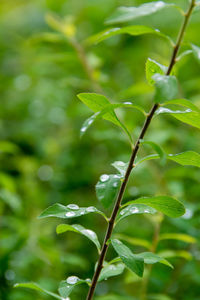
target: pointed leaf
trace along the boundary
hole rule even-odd
[[[128,165],[128,163],[125,163],[121,161],[117,161],[113,163],[112,162],[112,166],[119,171],[119,172],[123,178],[124,178]]]
[[[89,229],[87,229],[82,226],[78,224],[69,225],[67,224],[61,224],[57,226],[56,230],[57,234],[59,234],[63,233],[67,231],[72,231],[78,233],[79,233],[85,236],[93,242],[96,246],[99,251],[100,249],[100,244],[97,236],[95,232]]]
[[[176,77],[174,76],[161,75],[157,73],[158,74],[153,75],[152,79],[155,81],[156,92],[155,97],[154,99],[156,103],[161,103],[165,101],[170,100],[175,98],[178,92],[178,87]]]
[[[77,95],[77,97],[87,106],[92,110],[95,112],[98,112],[105,108],[106,106],[110,104],[109,100],[104,96],[99,94],[93,93],[82,93]],[[129,137],[130,140],[132,141],[131,135],[130,134],[126,127],[125,127],[117,117],[114,111],[113,110],[109,110],[107,113],[103,114],[103,117],[104,119],[109,121],[122,128],[126,133]]]
[[[119,175],[111,175],[103,174],[100,178],[96,185],[96,193],[98,200],[102,203],[105,208],[108,208],[113,202],[116,196],[121,184],[121,176]]]
[[[200,129],[200,113],[194,112],[189,112],[189,110],[187,114],[179,114],[173,113],[172,116],[180,121],[181,121],[192,126],[197,128]]]
[[[146,214],[144,213],[151,214],[155,214],[157,211],[155,209],[144,204],[133,204],[129,205],[120,211],[116,221],[118,222],[127,217],[134,214]]]
[[[90,126],[97,120],[101,118],[104,118],[104,116],[111,112],[114,112],[114,109],[121,108],[133,108],[138,110],[144,114],[146,117],[146,113],[143,109],[143,108],[138,105],[131,104],[133,103],[131,102],[123,102],[125,103],[109,104],[105,105],[105,107],[101,110],[97,112],[86,120],[83,124],[81,130],[81,136],[85,133]],[[130,134],[125,127],[120,125],[120,126],[128,135],[131,141],[132,138],[131,138]],[[118,125],[119,127],[119,124],[115,124]]]
[[[170,217],[176,218],[181,216],[185,213],[185,209],[182,203],[175,199],[169,196],[156,196],[154,197],[147,197],[141,198],[128,202],[124,205],[122,206],[125,206],[137,204],[144,204],[149,206],[161,212]]]
[[[146,63],[146,78],[149,84],[153,85],[155,82],[155,80],[151,78],[154,76],[154,75],[160,73],[158,74],[165,75],[167,71],[167,67],[157,62],[156,61],[149,58],[148,59]]]
[[[190,109],[195,112],[195,111],[200,113],[200,109],[194,104],[190,101],[186,99],[175,99],[168,101],[162,104],[163,105],[178,105],[189,108]]]
[[[165,2],[161,1],[154,1],[156,2],[151,2],[143,4],[137,7],[122,7],[118,8],[116,12],[108,19],[106,23],[118,23],[125,22],[136,19],[137,18],[153,14],[162,9],[166,7],[173,6],[173,4],[166,4]]]
[[[164,234],[160,234],[159,238],[160,242],[162,240],[169,240],[169,239],[181,241],[188,243],[195,243],[198,241],[193,237],[191,236],[186,234],[176,233],[162,233]]]
[[[199,129],[200,129],[200,112],[194,111],[193,111],[190,109],[184,110],[186,111],[177,110],[175,111],[168,108],[162,107],[161,107],[156,111],[156,115],[158,115],[164,113],[170,114],[175,118],[183,122]]]
[[[81,93],[76,96],[82,101],[82,102],[92,110],[95,112],[98,112],[105,108],[108,104],[110,104],[109,100],[104,96],[99,94],[93,93]],[[117,117],[113,111],[111,111],[104,115],[104,119],[105,119],[115,124],[115,125],[119,125],[119,121],[118,121]]]
[[[37,284],[33,282],[30,282],[26,283],[18,283],[13,286],[16,288],[26,288],[34,290],[41,292],[42,292],[55,298],[58,299],[62,300],[62,298],[58,295],[46,290],[47,289],[44,289]]]
[[[124,264],[120,263],[118,264],[108,264],[105,266],[103,268],[100,274],[100,276],[98,280],[99,281],[106,280],[107,278],[119,275],[124,271]]]
[[[138,257],[142,257],[140,258],[144,259],[144,263],[147,264],[153,264],[158,263],[158,262],[166,265],[172,268],[174,267],[167,261],[167,260],[160,256],[154,253],[150,252],[144,252],[139,254],[138,253]]]
[[[111,37],[122,34],[128,34],[133,36],[137,36],[147,34],[154,34],[162,36],[164,36],[164,34],[161,34],[159,30],[149,27],[141,25],[131,25],[133,26],[129,26],[121,28],[117,27],[118,28],[110,28],[96,34],[87,39],[87,43],[92,44],[97,44]]]
[[[82,284],[82,283],[86,283],[86,280],[79,279],[77,276],[71,276],[69,277],[65,280],[60,282],[59,289],[58,288],[59,293],[63,298],[67,298],[71,293],[76,286]]]
[[[144,276],[143,275],[144,267],[144,260],[136,255],[132,253],[132,251],[126,246],[123,243],[116,239],[112,239],[114,240],[111,240],[113,246],[115,250],[118,254],[122,261],[126,266],[129,269],[140,277]]]
[[[38,218],[54,217],[67,219],[68,218],[72,218],[81,216],[86,214],[93,213],[97,213],[102,215],[106,220],[104,213],[98,210],[93,206],[87,207],[79,207],[78,205],[74,204],[70,204],[66,206],[57,203],[53,205],[44,210]]]
[[[187,151],[182,153],[176,154],[170,154],[168,155],[168,159],[169,159],[184,166],[188,165],[193,166],[199,167],[200,169],[200,154],[197,153],[193,151]]]

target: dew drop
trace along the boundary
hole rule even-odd
[[[121,211],[120,214],[120,215],[124,215],[125,213],[125,211]]]
[[[130,209],[130,212],[133,213],[138,213],[139,211],[140,210],[136,207],[134,207]]]
[[[85,126],[81,128],[81,132],[85,132],[87,129],[87,127]]]
[[[124,102],[124,104],[131,105],[133,104],[130,102]]]
[[[109,175],[105,174],[103,174],[100,178],[101,181],[104,182],[108,180],[109,179]]]
[[[74,210],[78,210],[79,208],[79,206],[75,204],[71,204],[67,205],[67,208]]]
[[[76,284],[79,279],[77,276],[71,276],[69,277],[68,277],[66,281],[67,283],[73,285],[71,284]]]
[[[113,187],[117,187],[118,186],[118,182],[114,182],[113,185]]]
[[[68,212],[64,215],[66,215],[66,217],[72,217],[76,215],[74,212]]]
[[[87,210],[85,211],[90,212],[95,212],[95,208],[92,206],[89,207],[85,209]]]
[[[148,209],[146,209],[145,208],[144,213],[150,213]]]

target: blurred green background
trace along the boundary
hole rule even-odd
[[[64,204],[75,203],[81,206],[94,205],[102,209],[95,196],[95,185],[101,173],[114,172],[110,164],[116,160],[129,161],[130,149],[126,136],[113,125],[101,120],[97,122],[81,140],[80,129],[83,121],[92,114],[76,97],[78,93],[102,90],[113,101],[130,100],[142,105],[148,110],[151,105],[153,93],[145,78],[145,63],[148,57],[167,65],[173,48],[164,39],[150,35],[135,37],[126,35],[114,37],[97,45],[88,46],[85,40],[90,36],[106,28],[105,21],[119,5],[138,5],[148,1],[115,0],[0,0],[0,65],[1,93],[0,128],[1,132],[0,151],[0,239],[0,299],[5,300],[18,300],[49,299],[52,298],[29,290],[13,289],[14,282],[35,281],[51,291],[56,291],[60,281],[71,275],[76,275],[82,278],[91,278],[97,257],[96,249],[87,239],[71,232],[57,237],[55,228],[61,221],[54,219],[37,220],[37,216],[47,207],[57,202]],[[178,241],[164,241],[159,243],[158,249],[186,250],[185,256],[170,259],[175,267],[174,271],[158,264],[153,267],[149,288],[149,299],[165,300],[159,296],[155,297],[150,295],[166,293],[173,300],[198,300],[200,285],[200,221],[199,216],[200,170],[193,167],[184,168],[171,162],[162,167],[158,162],[147,162],[137,168],[131,178],[125,197],[129,199],[141,196],[168,193],[183,201],[187,208],[186,215],[178,219],[165,218],[161,228],[161,233],[174,232],[187,233],[197,239],[197,243],[189,244]],[[162,115],[155,118],[147,135],[147,139],[159,143],[167,153],[176,153],[188,150],[200,151],[200,135],[198,130],[183,124],[169,116]],[[122,276],[115,277],[99,284],[96,291],[97,299],[113,300],[124,299],[136,299],[141,285],[140,280],[126,270]],[[191,100],[200,108],[200,65],[191,54],[179,61],[174,70],[179,79],[181,96]],[[173,8],[169,8],[151,16],[136,20],[129,24],[142,24],[157,28],[169,35],[175,40],[183,17]],[[151,241],[154,233],[155,220],[140,215],[129,218],[116,227],[116,232]],[[143,122],[143,116],[133,110],[120,110],[116,112],[136,138]],[[200,12],[195,12],[186,34],[182,50],[187,49],[189,41],[200,46],[199,32],[200,24]],[[74,222],[96,231],[102,242],[106,226],[100,216],[87,215]],[[77,48],[70,44],[65,36],[52,27],[51,14],[57,15],[65,21],[69,35],[75,33],[77,42]],[[71,299],[85,299],[88,287],[80,286],[72,295]],[[185,9],[188,4],[187,0],[173,1]],[[145,146],[139,155],[152,153],[151,147]],[[141,251],[143,247],[133,246],[136,252]],[[111,249],[108,253],[108,258],[112,258],[114,254]]]

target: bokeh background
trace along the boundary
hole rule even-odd
[[[108,122],[100,120],[80,140],[80,128],[85,119],[91,115],[91,111],[80,102],[76,96],[80,92],[101,91],[114,101],[130,100],[142,105],[148,110],[152,103],[153,91],[145,80],[145,63],[148,57],[167,65],[169,61],[172,49],[167,40],[151,35],[133,37],[126,35],[114,37],[97,45],[89,45],[85,42],[88,37],[108,27],[104,22],[119,5],[138,5],[148,1],[117,0],[0,0],[0,64],[1,94],[0,125],[1,136],[0,147],[0,238],[0,299],[5,300],[39,300],[52,298],[32,291],[12,288],[15,282],[34,281],[52,291],[56,291],[60,281],[71,275],[76,275],[82,278],[91,278],[97,256],[95,247],[85,238],[73,233],[57,236],[55,232],[56,225],[62,222],[56,219],[37,220],[37,216],[47,207],[57,202],[64,204],[75,203],[81,206],[94,205],[103,210],[95,195],[95,184],[102,173],[114,173],[111,163],[116,160],[129,161],[130,147],[125,134]],[[164,166],[157,162],[146,162],[137,169],[131,177],[125,198],[130,199],[141,196],[167,193],[176,197],[186,205],[187,210],[186,215],[178,219],[164,218],[161,229],[161,233],[174,232],[186,233],[198,239],[192,244],[179,241],[164,241],[159,243],[158,250],[170,249],[178,255],[169,259],[175,266],[174,271],[158,264],[153,267],[148,289],[149,299],[199,300],[200,278],[200,221],[199,216],[200,170],[193,167],[184,168],[171,162]],[[177,153],[188,150],[200,151],[200,136],[199,131],[165,115],[155,118],[147,135],[147,139],[159,143],[167,153]],[[121,276],[100,283],[96,291],[97,299],[114,300],[137,299],[141,284],[140,280],[126,270]],[[180,95],[192,101],[200,108],[200,65],[191,54],[179,61],[174,69],[180,84]],[[175,40],[183,17],[173,8],[168,8],[150,17],[142,18],[128,24],[141,24],[157,28],[169,35]],[[147,239],[151,243],[155,228],[155,220],[140,215],[123,221],[115,230],[131,237]],[[135,138],[140,130],[144,117],[134,110],[120,110],[116,112],[120,119],[125,122]],[[187,49],[190,42],[200,46],[199,32],[200,24],[200,13],[196,12],[193,16],[187,32],[182,50]],[[75,221],[86,227],[96,231],[102,242],[106,226],[102,218],[91,214]],[[53,20],[57,14],[66,25],[68,36],[75,34],[77,42],[76,46],[72,45],[64,35],[56,30]],[[85,299],[87,288],[83,285],[76,289],[71,299]],[[141,150],[140,155],[154,153],[147,145]],[[187,8],[188,0],[173,1],[183,8]],[[144,251],[144,247],[133,245],[134,252]],[[108,253],[108,258],[112,258],[114,254],[111,249]],[[160,294],[166,294],[169,298],[163,298]]]

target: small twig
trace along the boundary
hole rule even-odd
[[[146,118],[145,122],[133,149],[126,173],[118,195],[108,224],[107,230],[99,258],[95,272],[92,281],[87,297],[87,300],[92,300],[99,276],[103,267],[103,263],[107,252],[109,240],[111,237],[113,230],[116,217],[120,208],[121,202],[128,182],[131,172],[133,168],[136,156],[140,147],[140,140],[144,138],[146,132],[156,111],[160,104],[154,104]],[[195,0],[192,0],[190,6],[188,10],[185,14],[184,21],[182,26],[175,46],[172,55],[168,69],[165,75],[170,75],[172,69],[176,62],[176,57],[178,53],[185,31],[187,25],[193,9],[195,5]]]
[[[92,85],[92,89],[96,92],[102,93],[102,89],[98,83],[95,79],[94,77],[94,73],[92,68],[88,62],[85,51],[82,45],[73,37],[74,38],[70,38],[69,41],[76,52],[86,74]]]

